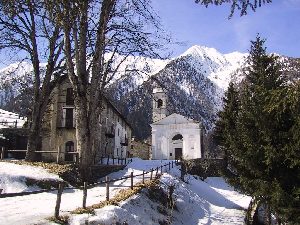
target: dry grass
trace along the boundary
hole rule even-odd
[[[65,225],[69,224],[68,221],[69,217],[68,215],[65,215],[61,216],[57,217],[59,218],[55,218],[54,216],[47,219],[50,221],[54,222],[58,224]]]
[[[38,167],[41,167],[49,172],[57,175],[63,179],[65,181],[73,186],[78,186],[82,185],[82,181],[80,179],[78,168],[73,164],[59,164],[55,163],[37,162],[27,162],[23,160],[14,160],[10,161],[3,161],[5,162],[12,163],[20,165],[26,165]]]
[[[127,188],[129,189],[124,189],[120,190],[118,194],[116,194],[113,198],[108,201],[104,201],[85,208],[78,208],[70,213],[77,214],[81,214],[85,213],[94,214],[94,210],[97,209],[103,208],[104,206],[111,205],[118,205],[120,202],[125,200],[138,193],[144,188],[149,188],[155,186],[157,186],[159,183],[159,179],[153,179],[155,180],[151,180],[145,181],[145,185],[141,182],[137,183],[133,188],[134,189]]]
[[[23,161],[17,160],[19,161],[6,161],[4,162],[9,162],[14,163],[20,165],[28,165],[32,166],[41,167],[47,170],[52,173],[59,175],[61,175],[70,171],[73,170],[74,166],[75,165],[69,164],[65,164],[63,165],[55,163],[37,162],[29,162]]]

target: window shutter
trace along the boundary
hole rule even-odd
[[[63,114],[62,123],[62,127],[65,127],[66,123],[66,110],[67,109],[63,108]]]
[[[75,109],[73,109],[73,127],[76,127],[76,120],[75,113]]]

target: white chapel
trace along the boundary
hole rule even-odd
[[[168,115],[167,108],[167,104],[168,98],[166,94],[161,87],[155,87],[153,90],[153,116],[152,114],[153,123],[151,124],[152,130],[152,159],[194,159],[202,157],[201,152],[201,124],[198,122],[175,113]]]

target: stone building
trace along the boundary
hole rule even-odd
[[[152,159],[194,159],[203,157],[201,145],[201,124],[198,122],[175,113],[168,115],[167,104],[168,98],[166,94],[161,87],[155,87],[153,90],[153,117],[152,115],[153,123],[151,124],[152,130]]]
[[[45,152],[41,154],[42,160],[49,161],[54,161],[58,159],[60,161],[76,161],[76,152],[77,152],[75,120],[73,90],[67,76],[63,76],[51,93],[51,99],[46,113],[43,119],[42,132],[42,151]],[[101,156],[107,156],[119,158],[124,158],[128,156],[128,149],[130,144],[132,129],[130,125],[125,118],[111,102],[106,98],[104,98],[103,103],[104,108],[99,116],[98,133],[99,135],[94,144],[96,149],[94,158],[96,162]],[[52,152],[59,152],[59,154]]]
[[[130,153],[131,157],[137,157],[146,160],[150,159],[151,147],[151,141],[147,139],[148,140],[141,141],[137,140],[134,138],[132,138],[130,148]]]

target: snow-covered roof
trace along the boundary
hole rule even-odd
[[[26,122],[26,118],[20,116],[19,114],[3,110],[4,109],[0,109],[0,129],[3,128],[10,128],[14,127],[15,128],[19,128],[23,127],[24,123]]]

